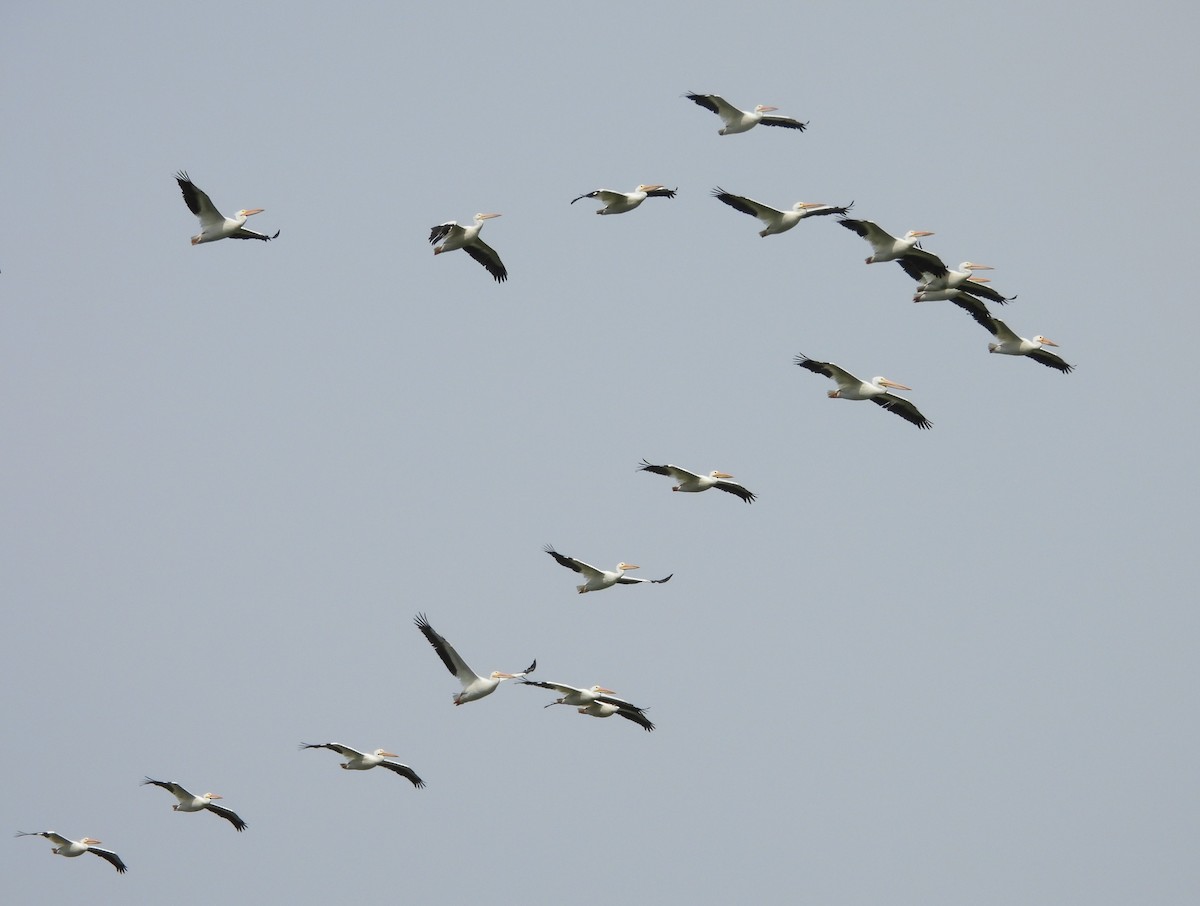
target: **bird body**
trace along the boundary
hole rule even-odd
[[[648,197],[657,197],[674,198],[678,190],[668,189],[661,185],[656,184],[648,185],[644,184],[638,186],[633,192],[625,193],[612,190],[600,189],[578,196],[572,200],[571,204],[585,198],[595,198],[604,203],[605,207],[596,210],[595,213],[603,215],[619,214],[630,211],[637,207]]]
[[[89,853],[99,856],[107,861],[120,873],[124,873],[128,870],[125,864],[115,852],[97,847],[101,841],[89,837],[85,837],[78,841],[73,841],[54,832],[22,832],[18,831],[16,836],[41,836],[56,844],[51,853],[69,858],[77,857],[85,853]]]
[[[640,568],[639,566],[622,562],[618,564],[614,570],[602,570],[581,561],[560,554],[549,545],[544,549],[561,565],[577,572],[584,576],[586,580],[583,584],[577,586],[577,592],[581,594],[605,589],[617,584],[637,584],[642,583],[661,584],[671,580],[673,573],[661,579],[642,579],[625,576],[626,571]]]
[[[778,108],[774,106],[758,105],[751,111],[743,111],[733,106],[719,96],[687,93],[686,97],[698,105],[718,115],[725,124],[717,134],[726,135],[745,132],[759,124],[786,128],[803,131],[808,125],[790,117],[771,115]]]
[[[1048,346],[1057,347],[1057,343],[1041,335],[1028,339],[1019,336],[1014,332],[1001,320],[992,317],[990,330],[999,342],[988,344],[989,352],[1006,355],[1024,356],[1063,373],[1070,373],[1074,367],[1065,362],[1061,357],[1044,348]]]
[[[834,380],[838,388],[827,392],[830,398],[860,401],[869,400],[901,417],[922,429],[931,429],[932,425],[912,402],[889,392],[889,388],[904,390],[912,389],[878,375],[869,382],[863,381],[833,363],[815,361],[801,354],[795,357],[795,364],[806,369]]]
[[[429,239],[430,243],[435,245],[434,255],[455,250],[462,249],[485,268],[493,277],[496,282],[504,282],[508,275],[506,269],[497,253],[479,237],[483,222],[502,215],[498,213],[476,213],[473,225],[463,226],[454,221],[446,222],[432,227]]]
[[[245,229],[244,225],[249,216],[262,212],[265,209],[241,209],[231,218],[225,217],[216,209],[208,195],[193,184],[185,171],[181,171],[177,174],[176,179],[188,207],[200,221],[201,232],[190,239],[193,245],[215,241],[227,238],[270,240],[278,237],[279,230],[272,236]]]
[[[175,796],[178,801],[171,809],[182,812],[190,812],[209,811],[223,818],[231,823],[237,831],[242,832],[248,825],[236,813],[224,807],[215,805],[213,801],[224,797],[211,792],[207,792],[200,796],[194,795],[177,783],[154,780],[148,777],[143,780],[142,785],[154,785],[167,790]]]
[[[707,475],[701,475],[670,464],[662,465],[654,465],[643,459],[639,470],[670,477],[677,482],[671,491],[697,493],[714,487],[739,497],[747,503],[752,503],[757,496],[741,485],[730,480],[734,476],[714,470]]]
[[[495,671],[488,677],[479,676],[466,663],[451,645],[432,628],[424,614],[418,614],[415,620],[416,625],[433,647],[449,671],[458,678],[462,686],[462,691],[454,696],[454,705],[459,705],[482,698],[492,693],[504,680],[524,677],[536,669],[536,658],[524,672],[516,673]]]
[[[842,207],[828,205],[824,203],[796,202],[790,210],[779,210],[743,196],[735,195],[717,187],[712,192],[714,197],[736,210],[755,217],[764,223],[764,229],[759,232],[760,237],[786,232],[807,217],[836,214],[845,215],[854,202]]]
[[[548,708],[557,705],[566,705],[576,707],[579,713],[599,717],[608,717],[617,714],[639,724],[649,731],[654,729],[654,725],[643,716],[644,709],[617,697],[609,689],[596,685],[590,688],[581,688],[559,683],[522,680],[522,684],[535,686],[560,692],[562,696],[544,707]]]
[[[338,753],[349,760],[340,764],[341,769],[361,771],[378,767],[383,768],[406,778],[417,788],[423,788],[425,784],[412,768],[406,765],[385,760],[399,756],[380,748],[371,753],[365,753],[339,743],[311,744],[300,743],[300,749],[327,749]]]
[[[918,267],[922,264],[944,267],[940,259],[933,255],[917,248],[920,238],[935,234],[929,231],[909,231],[899,238],[895,237],[883,230],[872,221],[843,218],[838,223],[851,230],[871,244],[874,253],[865,259],[867,264],[911,258]]]

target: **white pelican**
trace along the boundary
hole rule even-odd
[[[212,800],[224,798],[219,795],[211,792],[207,792],[201,796],[194,795],[177,783],[154,780],[148,777],[143,780],[142,785],[154,785],[170,791],[177,799],[178,803],[172,807],[174,811],[188,812],[209,811],[223,818],[231,823],[238,832],[243,831],[248,825],[239,816],[229,809],[213,804]]]
[[[932,291],[918,290],[911,301],[915,303],[931,301],[949,301],[967,312],[979,324],[987,329],[991,329],[992,316],[983,301],[966,290],[965,286],[975,284],[965,284],[958,287]]]
[[[300,749],[327,749],[336,752],[349,760],[339,765],[344,770],[366,770],[377,767],[381,767],[406,778],[417,788],[423,788],[426,783],[408,766],[400,763],[387,761],[386,758],[394,758],[398,756],[381,748],[371,753],[364,753],[339,743],[311,744],[300,743]]]
[[[240,209],[233,218],[227,218],[216,209],[208,195],[193,184],[185,171],[180,171],[176,178],[186,203],[191,212],[199,218],[202,232],[190,238],[193,245],[229,238],[269,240],[279,237],[279,230],[272,236],[245,229],[244,224],[249,216],[262,212],[264,209]]]
[[[1031,339],[1023,338],[1014,333],[1003,321],[991,317],[989,329],[999,342],[988,344],[989,352],[1007,355],[1021,355],[1064,373],[1069,373],[1074,369],[1060,357],[1043,348],[1047,346],[1058,347],[1057,343],[1039,334]]]
[[[922,260],[901,258],[897,262],[902,269],[919,284],[921,290],[938,290],[956,287],[973,277],[976,270],[993,270],[994,268],[984,264],[967,261],[960,262],[958,271],[948,268],[939,257],[931,253],[927,253]],[[974,277],[978,281],[984,281],[985,278]]]
[[[572,200],[571,204],[585,198],[597,198],[606,205],[602,208],[597,209],[595,213],[603,215],[617,214],[630,211],[637,207],[648,197],[657,197],[674,198],[678,189],[668,189],[658,184],[641,184],[632,192],[626,193],[605,189],[598,189],[579,196]]]
[[[462,249],[475,260],[486,268],[497,282],[504,282],[508,276],[506,268],[495,251],[478,237],[484,221],[502,215],[498,213],[476,213],[473,225],[465,227],[454,221],[446,222],[432,227],[429,239],[430,243],[435,244],[434,255],[455,250]],[[440,241],[442,245],[435,245]]]
[[[912,390],[907,386],[893,382],[881,376],[874,377],[868,384],[833,363],[815,361],[801,354],[795,357],[795,364],[813,372],[830,378],[837,383],[839,389],[828,391],[829,399],[869,400],[894,413],[922,429],[932,428],[932,423],[927,420],[912,402],[888,392],[887,388]]]
[[[617,713],[640,724],[649,731],[655,728],[643,715],[644,709],[616,697],[609,689],[596,685],[588,689],[576,688],[565,684],[522,680],[523,684],[536,686],[562,693],[560,697],[544,707],[548,708],[558,704],[572,706],[578,708],[579,712],[599,717],[607,717]],[[594,711],[588,710],[595,707]]]
[[[610,717],[615,714],[639,724],[647,731],[652,731],[656,728],[641,711],[625,709],[613,703],[601,701],[595,701],[588,705],[577,709],[578,713],[600,718]]]
[[[635,584],[642,583],[661,584],[671,580],[673,573],[661,579],[652,580],[628,577],[624,575],[626,571],[641,568],[621,561],[613,571],[601,570],[584,562],[562,555],[555,551],[549,544],[544,550],[549,554],[561,565],[582,574],[587,581],[583,584],[576,587],[579,594],[605,589],[617,584]]]
[[[874,249],[873,254],[865,259],[867,264],[896,260],[907,257],[911,258],[919,265],[928,263],[931,267],[944,266],[939,258],[918,248],[919,238],[935,234],[930,231],[909,231],[900,238],[895,237],[880,228],[873,222],[846,218],[838,221],[843,226],[853,231],[868,241]]]
[[[832,214],[845,215],[854,202],[842,207],[828,205],[824,203],[796,202],[790,210],[784,211],[773,208],[743,196],[734,195],[717,186],[711,193],[714,197],[738,211],[755,217],[762,221],[766,227],[758,233],[760,237],[781,233],[790,229],[806,217],[828,215]]]
[[[115,852],[96,847],[101,841],[89,837],[85,837],[78,841],[73,841],[54,832],[17,832],[15,836],[41,836],[57,844],[51,853],[67,857],[75,857],[90,852],[108,861],[120,873],[125,873],[128,868]]]
[[[662,465],[654,465],[645,460],[639,470],[670,477],[678,483],[671,490],[677,492],[701,492],[714,487],[737,496],[747,503],[752,503],[757,496],[741,485],[729,480],[735,476],[718,471],[713,471],[708,475],[700,475],[670,464]]]
[[[415,620],[417,626],[431,644],[450,672],[458,678],[463,688],[453,699],[456,706],[485,697],[495,691],[502,681],[509,679],[522,678],[536,669],[536,658],[526,670],[519,673],[513,673],[494,671],[486,678],[478,675],[471,669],[449,643],[432,628],[424,614],[418,614]]]
[[[693,102],[718,115],[724,122],[724,126],[717,134],[724,135],[745,132],[759,124],[788,128],[803,131],[808,125],[790,117],[768,115],[779,108],[772,106],[757,105],[753,111],[743,111],[736,108],[719,96],[687,93],[686,97]]]

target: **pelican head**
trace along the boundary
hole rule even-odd
[[[101,844],[103,842],[100,840],[88,837],[82,837],[79,842],[84,845],[88,846]]]
[[[936,234],[932,231],[916,230],[910,230],[905,234],[905,238],[910,239],[930,236]]]
[[[237,216],[243,218],[263,212],[266,209],[245,209],[238,211]]]
[[[637,186],[636,191],[641,192],[648,192],[658,190],[664,187],[660,184],[641,184]]]
[[[201,797],[210,800],[218,800],[223,799],[223,796],[212,792],[207,792]]]
[[[763,105],[760,104],[755,107],[755,112],[760,114],[775,111],[779,109],[779,108],[775,106]]]
[[[603,687],[599,685],[594,685],[591,691],[598,693],[605,694],[615,694],[613,690]]]
[[[710,473],[710,477],[720,479],[730,479],[734,477],[733,475],[715,470]]]
[[[617,566],[617,571],[627,571],[641,568],[640,566],[626,563],[622,561]]]
[[[1034,342],[1041,344],[1043,346],[1059,347],[1059,344],[1041,335],[1038,335],[1032,338]]]
[[[474,218],[477,221],[481,222],[485,220],[495,218],[503,215],[499,213],[477,213]]]
[[[886,388],[910,391],[912,388],[898,383],[881,376],[876,376],[872,382],[878,386]]]
[[[959,266],[962,271],[985,270],[992,270],[994,268],[985,264],[977,263],[968,261],[964,261]]]
[[[396,753],[392,753],[381,748],[375,750],[374,755],[381,757],[387,757],[394,758],[399,757]]]
[[[493,671],[489,677],[493,680],[500,680],[516,678],[516,674],[505,672]]]
[[[821,202],[817,203],[811,202],[796,202],[793,206],[793,210],[801,211],[818,208],[825,207],[827,203]]]

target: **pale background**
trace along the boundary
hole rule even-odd
[[[1,17],[0,77],[5,85],[0,234],[0,541],[4,680],[1,829],[98,836],[130,865],[124,877],[96,858],[59,860],[41,838],[0,844],[0,881],[7,903],[315,903],[377,900],[437,903],[1185,904],[1198,898],[1195,340],[1199,317],[1188,279],[1196,201],[1196,17],[1192,3],[735,3],[722,14],[695,4],[210,4],[14,4]],[[949,303],[910,304],[913,283],[892,263],[864,267],[867,244],[826,218],[762,240],[758,222],[709,198],[713,185],[784,207],[799,199],[841,204],[893,231],[931,229],[930,251],[990,263],[1014,330],[1055,338],[1074,375],[986,353],[987,333]],[[520,669],[536,656],[540,679],[608,686],[649,709],[658,731],[542,708],[550,693],[506,685],[483,702],[451,707],[457,685],[411,622],[421,610],[479,672]],[[791,365],[798,351],[902,382],[936,427],[924,433],[875,406],[826,400],[831,383]],[[172,177],[182,167],[223,211],[264,206],[249,227],[283,234],[276,242],[188,245],[197,228]],[[502,211],[483,231],[512,274],[499,286],[464,253],[432,257],[429,226]],[[737,105],[774,104],[811,127],[718,137],[719,119],[680,97],[686,91],[720,93]],[[576,577],[540,552],[544,543],[603,567],[625,558],[671,583],[575,596]],[[761,498],[671,494],[668,479],[634,472],[640,458],[732,472]],[[331,752],[297,752],[299,741],[391,748],[429,781],[425,791],[382,771],[348,775]],[[251,825],[243,835],[211,815],[174,815],[169,794],[137,785],[145,774],[216,792]],[[646,182],[680,188],[628,215],[598,219],[576,194]]]

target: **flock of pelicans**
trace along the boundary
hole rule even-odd
[[[913,302],[947,300],[966,311],[996,338],[988,352],[1023,356],[1067,374],[1073,367],[1045,348],[1058,345],[1045,337],[1021,338],[991,314],[983,302],[1004,304],[1012,300],[986,285],[988,280],[973,273],[993,268],[966,260],[955,271],[919,244],[931,232],[912,230],[896,238],[872,222],[846,217],[853,203],[842,206],[800,201],[783,211],[717,187],[712,194],[719,201],[762,222],[761,237],[784,233],[808,217],[838,215],[838,223],[865,239],[873,249],[866,264],[894,261],[918,284]],[[558,704],[574,707],[580,714],[603,718],[619,715],[651,732],[654,728],[642,708],[617,697],[610,689],[597,685],[587,688],[528,679],[536,668],[536,659],[521,673],[495,671],[486,677],[476,674],[422,613],[414,622],[463,689],[452,698],[456,707],[492,694],[506,679],[556,692],[559,696],[545,708]],[[924,430],[933,425],[912,402],[889,391],[912,389],[881,376],[865,382],[837,365],[797,355],[796,365],[833,380],[838,388],[827,392],[830,398],[871,401]],[[188,208],[200,221],[201,231],[190,239],[193,245],[231,238],[269,241],[278,237],[245,228],[246,220],[264,209],[241,209],[232,217],[224,216],[182,170],[176,178]],[[509,275],[498,254],[479,237],[483,224],[499,213],[478,213],[469,227],[450,221],[433,227],[429,236],[435,255],[461,249],[481,264],[500,283]],[[688,93],[685,97],[722,118],[721,136],[745,132],[760,124],[804,131],[808,123],[772,114],[776,107],[759,105],[749,112],[737,109],[718,96]],[[698,474],[671,464],[656,465],[644,460],[638,469],[673,479],[672,491],[698,493],[715,487],[751,504],[757,496],[724,472]],[[585,579],[576,589],[579,594],[607,589],[620,584],[662,584],[673,578],[643,579],[626,575],[639,566],[623,562],[608,571],[560,553],[549,545],[544,550],[559,564]],[[300,749],[329,749],[344,758],[342,769],[361,771],[379,767],[405,778],[419,789],[426,784],[411,767],[388,759],[399,757],[383,748],[364,753],[341,743],[300,743]],[[211,792],[195,795],[176,782],[146,778],[142,784],[164,788],[178,800],[172,809],[184,813],[208,811],[228,821],[239,833],[249,826],[234,811],[214,803],[223,797]],[[656,185],[639,185],[632,193],[598,189],[572,199],[595,198],[605,205],[595,213],[609,215],[630,212],[652,197],[674,198],[677,190]],[[72,858],[89,852],[106,860],[123,874],[128,868],[119,856],[89,836],[74,841],[55,832],[19,832],[17,836],[41,836],[55,844],[52,853]]]

